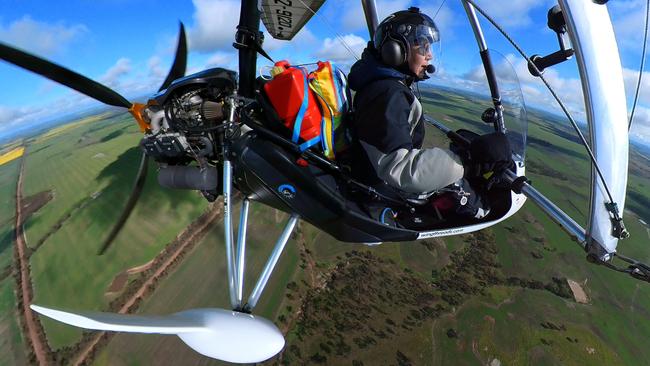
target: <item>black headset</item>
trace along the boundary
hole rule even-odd
[[[410,24],[399,24],[395,30],[395,26],[391,21],[393,17],[389,17],[380,24],[381,30],[381,39],[378,44],[375,44],[375,49],[378,51],[381,61],[387,65],[396,68],[404,68],[407,64],[411,50],[410,44],[405,36],[411,32],[415,32],[414,25]],[[430,74],[435,73],[435,67],[432,65],[428,65],[426,72]],[[416,7],[412,7],[407,10],[413,13],[420,14],[420,10]],[[429,78],[425,74],[424,79]]]
[[[383,34],[383,38],[378,46],[378,50],[382,61],[389,66],[394,67],[401,67],[407,63],[407,58],[410,53],[410,47],[409,43],[403,34],[407,31],[407,27],[411,27],[411,25],[400,24],[395,31],[393,28],[393,24],[388,24],[384,25]]]

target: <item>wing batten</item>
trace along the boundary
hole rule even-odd
[[[283,40],[291,40],[302,28],[319,9],[326,0],[262,0],[261,13],[261,19],[269,32],[273,38]]]

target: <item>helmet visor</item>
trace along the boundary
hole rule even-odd
[[[419,55],[425,56],[431,53],[432,45],[439,41],[439,33],[437,28],[426,25],[418,25],[413,35],[410,40],[412,49],[414,49]]]

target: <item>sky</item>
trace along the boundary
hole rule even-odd
[[[188,74],[210,67],[223,67],[237,70],[237,55],[232,45],[239,16],[240,1],[236,0],[77,0],[55,1],[29,0],[0,0],[0,41],[53,61],[109,86],[129,99],[153,94],[165,78],[173,60],[180,20],[185,24],[188,37]],[[274,40],[267,32],[264,47],[275,60],[287,59],[293,63],[306,63],[318,60],[333,60],[346,69],[359,57],[369,37],[360,1],[328,0],[302,31],[291,42]],[[414,6],[433,17],[440,30],[441,38],[436,73],[432,80],[439,84],[484,91],[484,78],[476,44],[460,0],[376,0],[380,20],[395,11]],[[36,75],[0,61],[0,137],[12,129],[30,126],[78,111],[98,107],[98,103],[76,92]],[[555,34],[546,25],[546,11],[556,3],[548,0],[510,0],[506,3],[490,0],[476,0],[522,47],[527,54],[545,55],[559,50]],[[631,108],[640,65],[646,6],[646,0],[616,0],[607,3],[620,52],[628,104]],[[518,76],[526,105],[558,112],[558,106],[539,81],[527,72],[526,63],[482,17],[481,22],[489,47],[494,51],[496,68],[510,70]],[[576,63],[573,59],[546,70],[545,76],[578,120],[584,120],[584,107]],[[645,70],[631,134],[632,139],[650,145],[650,74]],[[258,67],[267,74],[270,63],[260,57]]]

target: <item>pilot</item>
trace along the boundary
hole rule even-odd
[[[374,37],[362,54],[362,58],[353,65],[349,77],[349,85],[356,93],[353,101],[355,114],[351,129],[354,140],[351,167],[356,177],[386,194],[403,198],[424,198],[446,187],[453,187],[461,192],[472,192],[464,177],[483,176],[497,170],[502,170],[511,163],[511,151],[507,138],[501,132],[481,136],[475,139],[462,159],[450,150],[441,148],[422,148],[425,132],[422,107],[413,90],[415,83],[427,79],[427,72],[432,72],[432,49],[439,41],[439,32],[433,20],[412,6],[409,10],[395,12],[380,23]],[[488,208],[477,196],[458,212],[464,215],[482,219],[488,212]],[[459,198],[458,209],[462,205]]]

